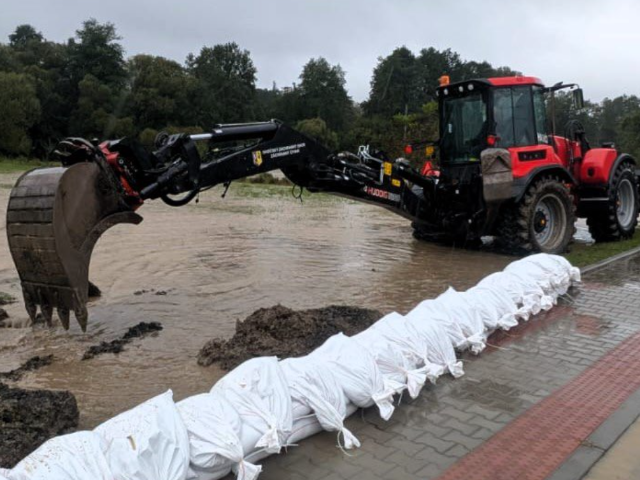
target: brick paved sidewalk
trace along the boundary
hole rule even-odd
[[[287,453],[264,460],[261,480],[334,479],[501,479],[544,479],[583,442],[601,422],[640,386],[640,340],[640,254],[585,275],[583,285],[573,298],[505,334],[496,334],[489,339],[491,346],[477,357],[464,355],[466,375],[457,380],[442,377],[435,386],[426,387],[420,397],[412,402],[407,397],[388,423],[381,420],[373,409],[357,412],[345,424],[363,442],[360,449],[345,454],[337,448],[335,435],[326,432],[307,439]]]

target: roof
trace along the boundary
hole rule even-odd
[[[529,85],[537,85],[544,86],[543,82],[539,78],[530,76],[512,76],[508,77],[502,77],[488,78],[487,80],[494,86],[506,86]]]

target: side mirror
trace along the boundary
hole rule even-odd
[[[581,88],[577,88],[573,90],[572,89],[573,101],[574,107],[578,110],[583,109],[584,107],[584,102],[583,91]]]

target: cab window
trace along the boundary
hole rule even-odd
[[[518,86],[495,89],[494,94],[494,106],[493,110],[496,134],[499,138],[497,146],[501,148],[534,145],[538,144],[536,137],[536,130],[534,122],[534,105],[532,99],[532,90],[530,86]]]

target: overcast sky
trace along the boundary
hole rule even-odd
[[[451,48],[469,60],[486,60],[496,66],[507,65],[528,75],[540,76],[548,85],[560,81],[579,83],[584,88],[586,97],[596,100],[626,93],[640,95],[640,2],[632,0],[539,0],[528,2],[516,0],[245,0],[99,0],[0,0],[0,41],[4,42],[18,24],[31,23],[49,39],[61,42],[72,36],[83,20],[93,17],[102,22],[114,22],[128,54],[147,53],[164,56],[182,62],[189,52],[197,52],[202,46],[233,41],[249,51],[258,70],[258,86],[267,87],[274,81],[281,87],[296,82],[302,67],[310,57],[324,56],[332,63],[339,63],[346,72],[348,90],[355,100],[362,101],[368,96],[370,78],[378,57],[388,55],[398,46],[405,45],[417,53],[422,47]]]

